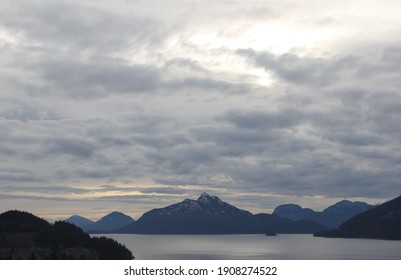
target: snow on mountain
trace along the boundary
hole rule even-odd
[[[181,202],[162,208],[152,210],[143,214],[141,218],[136,222],[122,228],[119,232],[130,233],[165,234],[214,234],[257,233],[276,232],[283,233],[311,233],[324,227],[315,222],[309,221],[293,222],[293,221],[268,214],[262,214],[254,215],[247,211],[238,208],[223,201],[219,198],[215,196],[211,196],[203,192],[197,200],[186,199]]]

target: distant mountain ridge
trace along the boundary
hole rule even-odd
[[[339,228],[331,231],[315,233],[315,236],[326,237],[351,238],[363,238],[378,239],[401,240],[401,196],[396,198],[367,211],[357,215],[343,223]]]
[[[153,234],[206,234],[271,233],[311,233],[337,227],[345,221],[354,216],[375,207],[364,202],[353,202],[346,200],[340,201],[320,212],[294,204],[286,204],[278,206],[272,214],[253,214],[248,211],[240,209],[223,201],[218,197],[202,193],[197,200],[185,199],[181,202],[164,207],[151,210],[145,213],[136,221],[130,217],[120,212],[113,212],[94,222],[78,215],[71,216],[66,221],[73,223],[89,233],[130,233]]]
[[[308,219],[312,220],[330,228],[336,228],[344,222],[349,219],[358,214],[366,211],[375,207],[374,205],[370,205],[364,202],[352,202],[347,200],[343,200],[336,203],[323,210],[322,212],[318,212],[308,208],[303,208],[296,204],[289,204],[281,205],[275,208],[273,215],[275,215],[293,220]]]
[[[74,215],[64,221],[77,225],[86,232],[93,233],[107,233],[114,232],[127,225],[136,221],[134,219],[120,212],[114,211],[95,222],[78,215]]]
[[[197,200],[186,199],[181,202],[163,208],[155,209],[145,213],[135,222],[120,229],[119,232],[124,233],[163,234],[215,234],[264,233],[270,232],[283,233],[312,233],[326,227],[312,221],[299,221],[295,222],[287,219],[268,214],[260,214],[254,215],[247,211],[235,207],[223,201],[219,198],[215,196],[211,196],[203,192]]]
[[[94,223],[93,221],[81,216],[77,215],[74,215],[69,218],[64,220],[65,221],[73,224],[79,227],[81,227],[85,225],[89,225]]]

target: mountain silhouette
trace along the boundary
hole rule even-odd
[[[103,217],[97,221],[93,223],[87,224],[85,224],[81,226],[84,231],[92,233],[102,233],[113,232],[125,226],[134,222],[136,221],[132,218],[120,212],[115,211]]]
[[[126,233],[159,234],[215,234],[264,233],[270,232],[281,233],[312,233],[326,227],[315,222],[305,220],[296,222],[283,218],[268,214],[260,214],[254,215],[247,211],[240,209],[225,202],[215,196],[211,196],[203,192],[197,200],[186,199],[181,202],[163,208],[155,209],[145,213],[135,222],[120,229],[119,232]]]
[[[94,222],[84,217],[78,215],[74,215],[69,218],[64,220],[65,221],[73,224],[79,227],[85,226],[86,225],[90,225],[94,223]]]
[[[135,220],[121,212],[114,211],[95,222],[78,215],[74,215],[69,218],[63,221],[69,222],[77,226],[78,226],[86,232],[91,233],[109,233],[114,232],[122,227],[135,222]]]
[[[339,228],[331,231],[321,232],[316,233],[315,236],[326,237],[357,238],[385,239],[392,240],[401,240],[401,195],[399,197],[384,203],[375,208],[359,214],[341,224]]]
[[[296,220],[307,219],[312,220],[330,228],[336,228],[344,222],[349,219],[358,214],[366,211],[375,207],[374,205],[370,205],[364,202],[352,202],[347,200],[343,200],[330,206],[321,212],[317,212],[311,209],[307,208],[303,208],[296,204],[289,204],[281,205],[275,208],[273,214],[281,217],[290,219],[296,221]]]

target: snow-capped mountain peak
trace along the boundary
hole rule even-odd
[[[204,204],[208,204],[208,205],[214,202],[216,202],[221,205],[224,203],[216,196],[211,196],[205,192],[201,194],[201,195],[197,200],[198,203]]]

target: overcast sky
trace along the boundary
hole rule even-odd
[[[306,1],[284,0],[163,0],[68,1],[40,0],[0,0],[0,212],[10,209],[26,210],[47,218],[56,219],[78,214],[95,219],[117,209],[137,219],[143,212],[189,198],[195,199],[205,191],[239,207],[257,213],[269,213],[282,203],[296,203],[319,210],[343,198],[378,203],[401,194],[401,3],[397,0],[314,0]]]

